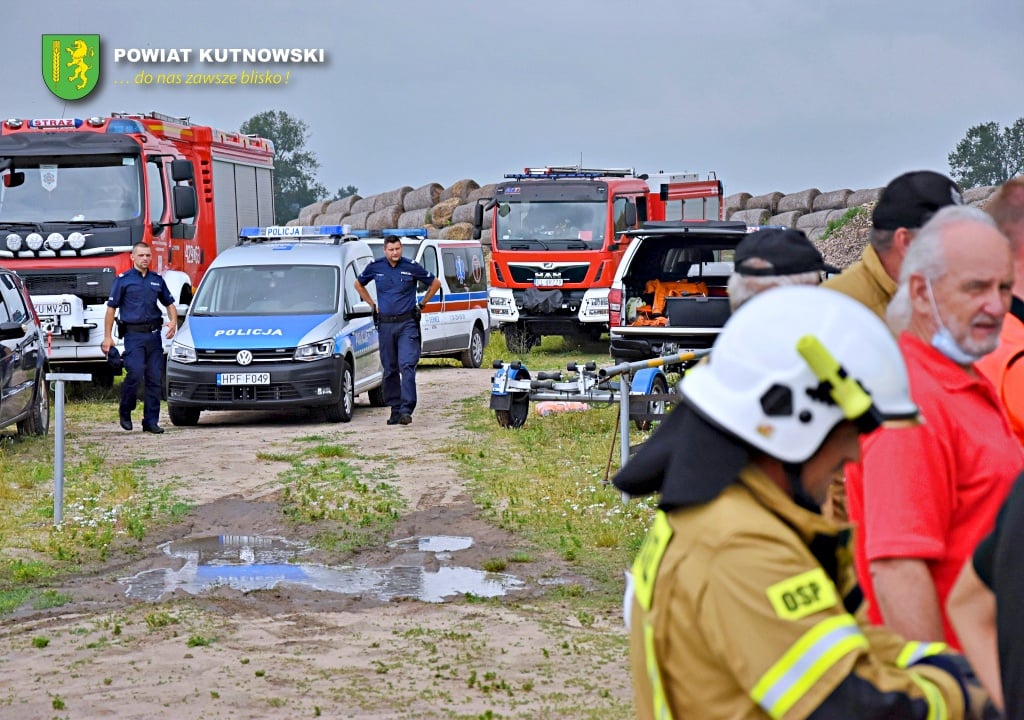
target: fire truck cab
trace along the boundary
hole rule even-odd
[[[0,122],[0,263],[16,271],[25,281],[47,336],[49,360],[52,369],[93,373],[95,382],[109,387],[114,375],[101,350],[105,304],[115,277],[131,268],[131,246],[144,241],[153,248],[153,270],[163,277],[182,309],[191,301],[192,292],[219,250],[235,244],[240,226],[273,223],[273,144],[268,140],[192,124],[189,119],[156,114],[113,114],[107,117],[10,119]]]

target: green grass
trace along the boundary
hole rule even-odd
[[[827,239],[854,219],[860,216],[868,214],[866,206],[858,206],[849,209],[844,213],[842,217],[837,220],[832,220],[827,223],[825,232],[822,236],[822,240]]]

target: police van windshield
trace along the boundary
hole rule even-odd
[[[16,170],[24,175],[24,182],[12,187],[10,181],[0,182],[0,222],[50,222],[129,221],[141,218],[142,198],[141,176],[138,157],[121,155],[84,155],[28,158],[17,158]]]
[[[200,284],[191,307],[193,315],[290,315],[329,314],[337,312],[339,280],[339,273],[337,267],[306,265],[269,265],[265,266],[217,267],[209,270]]]

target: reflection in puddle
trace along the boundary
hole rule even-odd
[[[167,554],[184,560],[184,565],[177,570],[164,568],[145,571],[119,581],[127,587],[126,596],[138,599],[154,601],[178,589],[194,594],[219,586],[227,586],[240,591],[270,589],[282,583],[299,584],[318,590],[348,594],[368,594],[385,601],[398,597],[409,597],[428,602],[443,602],[446,597],[470,593],[482,597],[501,596],[524,583],[511,575],[485,572],[466,567],[440,567],[434,572],[418,566],[401,566],[377,568],[353,567],[330,567],[301,562],[301,558],[312,550],[307,545],[290,542],[281,538],[258,536],[224,535],[169,542],[160,547]],[[472,538],[464,537],[433,536],[396,541],[393,546],[412,551],[440,553],[444,555],[472,546]]]

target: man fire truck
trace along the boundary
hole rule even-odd
[[[721,219],[723,190],[721,182],[713,176],[703,180],[694,174],[637,175],[633,169],[591,169],[579,167],[542,167],[505,175],[506,181],[498,184],[493,199],[486,207],[479,205],[474,220],[474,237],[481,236],[484,212],[492,210],[489,308],[492,325],[499,326],[512,353],[525,353],[545,335],[580,336],[596,341],[608,328],[608,290],[630,238],[622,233],[647,220]]]
[[[52,369],[92,372],[95,383],[109,387],[114,377],[101,349],[105,303],[115,277],[133,266],[129,252],[137,241],[152,245],[153,269],[163,277],[179,305],[190,303],[192,292],[218,251],[236,243],[240,226],[273,225],[273,144],[269,140],[192,124],[188,118],[116,113],[108,117],[45,119],[9,119],[0,123],[0,263],[23,276],[43,326],[48,331],[49,361]]]

